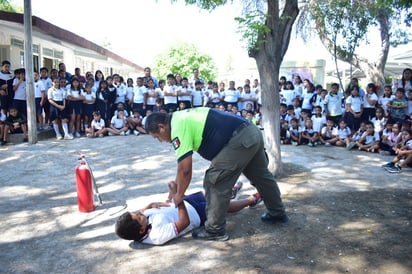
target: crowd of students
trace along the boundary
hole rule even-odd
[[[52,126],[58,139],[70,139],[83,136],[92,137],[102,137],[108,135],[144,134],[144,117],[155,111],[173,112],[193,107],[208,106],[242,116],[260,126],[261,93],[258,78],[251,83],[247,78],[242,85],[236,87],[235,81],[230,81],[227,88],[223,82],[206,81],[199,77],[199,70],[194,68],[192,78],[183,77],[179,74],[169,74],[166,80],[159,80],[152,75],[149,67],[144,68],[144,75],[134,80],[129,78],[125,81],[121,75],[116,74],[105,77],[100,69],[94,73],[88,72],[82,77],[80,69],[76,68],[73,75],[67,72],[64,63],[60,63],[58,69],[49,70],[44,67],[40,69],[40,73],[34,73],[36,112],[39,130]],[[372,83],[368,84],[365,90],[360,87],[357,79],[353,78],[345,91],[341,90],[338,84],[332,84],[329,91],[307,79],[302,80],[298,75],[289,81],[283,75],[279,81],[280,98],[281,142],[285,144],[317,146],[322,144],[327,146],[332,145],[386,154],[407,156],[405,161],[395,164],[389,164],[385,168],[392,172],[399,172],[403,166],[411,165],[411,153],[402,151],[412,150],[411,132],[412,108],[412,70],[408,68],[403,71],[402,78],[384,87],[383,95],[378,95],[378,88]],[[26,95],[25,72],[23,68],[10,72],[10,62],[3,60],[0,75],[1,114],[0,121],[1,146],[5,144],[9,133],[22,133],[27,140],[26,109]]]
[[[412,70],[408,68],[403,71],[402,78],[394,81],[393,85],[385,85],[383,95],[378,94],[378,89],[374,83],[369,83],[365,90],[360,87],[357,79],[353,78],[346,91],[340,91],[339,85],[335,83],[330,86],[332,90],[328,91],[319,85],[316,86],[307,79],[302,82],[299,76],[294,79],[294,83],[283,78],[279,81],[281,103],[280,114],[281,126],[280,135],[283,144],[306,145],[313,147],[320,145],[345,147],[349,150],[356,148],[362,151],[391,155],[395,156],[392,161],[382,166],[388,171],[392,173],[400,172],[406,166],[412,167]]]

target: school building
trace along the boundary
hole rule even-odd
[[[76,34],[56,26],[36,16],[32,16],[32,28],[33,60],[34,68],[37,72],[42,67],[47,67],[49,70],[53,68],[58,69],[58,63],[65,63],[68,72],[73,74],[76,67],[80,68],[83,75],[86,71],[90,71],[94,74],[95,70],[101,70],[105,76],[117,73],[125,77],[138,74],[143,74],[143,68],[136,64]],[[0,11],[0,61],[5,60],[10,60],[12,70],[17,68],[24,67],[24,16],[23,14]]]

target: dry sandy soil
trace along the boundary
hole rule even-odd
[[[117,239],[113,231],[113,225],[117,217],[126,210],[137,210],[150,201],[162,201],[166,196],[166,182],[174,177],[176,165],[172,149],[167,144],[160,144],[149,136],[119,136],[93,140],[81,138],[70,141],[47,140],[34,145],[24,144],[0,148],[2,175],[0,179],[0,273],[291,273],[412,273],[412,235],[411,231],[412,203],[412,170],[406,170],[399,174],[389,174],[380,167],[389,157],[330,147],[282,147],[283,176],[278,179],[290,220],[286,225],[267,225],[260,222],[260,215],[265,211],[263,205],[229,215],[227,228],[231,238],[228,242],[206,242],[193,240],[189,234],[164,246],[147,246]],[[104,203],[92,213],[78,213],[74,173],[78,150],[86,153],[95,174]],[[195,155],[195,171],[189,191],[201,190],[202,175],[208,163]],[[240,196],[251,194],[255,190],[242,178],[245,184]]]

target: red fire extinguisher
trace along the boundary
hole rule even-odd
[[[92,177],[91,172],[87,165],[85,161],[81,161],[79,165],[77,165],[76,170],[76,184],[78,200],[78,207],[80,212],[92,212],[95,208],[93,196],[92,181]]]

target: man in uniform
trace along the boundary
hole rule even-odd
[[[176,179],[177,191],[173,198],[175,204],[179,206],[192,179],[192,157],[193,151],[197,151],[201,156],[211,162],[210,166],[204,176],[204,186],[207,204],[206,212],[207,216],[206,225],[192,231],[193,238],[211,240],[225,241],[229,239],[226,229],[226,213],[229,206],[233,186],[242,172],[256,188],[261,195],[268,212],[261,216],[262,221],[268,223],[284,223],[288,221],[277,184],[273,176],[267,168],[268,163],[265,155],[263,138],[261,132],[258,128],[239,116],[230,114],[213,109],[200,107],[170,114],[164,113],[153,113],[148,116],[145,125],[147,132],[159,141],[172,143],[178,162]]]

